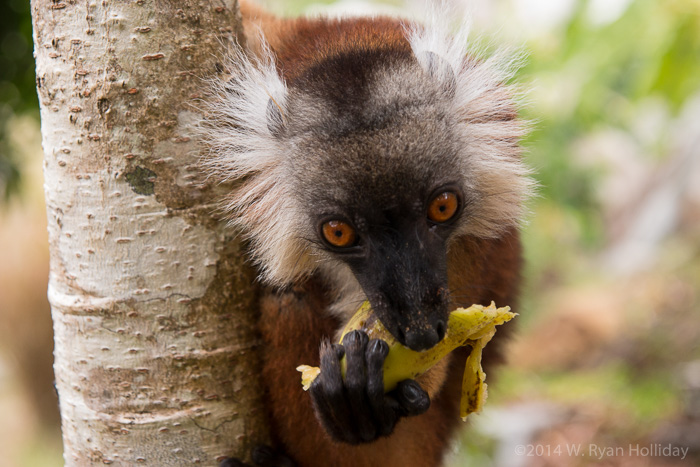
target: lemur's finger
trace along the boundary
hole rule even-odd
[[[314,408],[320,420],[331,436],[349,443],[357,444],[359,440],[354,430],[347,427],[354,427],[354,418],[347,401],[338,356],[340,352],[337,345],[331,345],[327,339],[321,342],[320,359],[321,374],[312,384],[309,390]]]
[[[385,341],[378,339],[374,339],[368,343],[366,351],[367,373],[367,395],[377,426],[378,436],[386,436],[391,434],[399,416],[400,407],[398,403],[394,398],[388,397],[384,394],[383,371],[383,364],[389,352],[389,346]]]
[[[412,416],[424,413],[430,408],[430,398],[426,391],[422,389],[418,383],[414,380],[405,380],[398,383],[397,388],[392,393],[398,402],[400,407],[400,414],[403,416]]]
[[[376,429],[371,412],[371,408],[367,396],[367,374],[365,352],[369,338],[365,332],[356,330],[345,335],[342,343],[346,353],[346,367],[345,384],[347,397],[352,411],[360,440],[367,442],[376,438]]]

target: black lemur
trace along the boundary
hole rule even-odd
[[[415,350],[429,349],[443,337],[449,310],[474,303],[516,306],[521,266],[521,250],[518,228],[532,183],[521,157],[520,141],[526,128],[517,115],[512,89],[507,83],[513,65],[503,53],[486,58],[469,53],[465,29],[449,35],[447,12],[435,11],[424,26],[391,18],[315,19],[280,19],[246,2],[240,7],[248,42],[235,55],[229,75],[217,84],[204,127],[210,148],[203,165],[218,180],[240,180],[224,203],[233,223],[245,235],[265,286],[260,299],[260,331],[265,342],[262,369],[275,445],[297,466],[438,466],[458,422],[460,385],[467,351],[454,353],[416,381],[408,380],[386,396],[382,389],[381,365],[388,349],[384,341],[369,341],[363,332],[352,332],[341,345],[334,344],[338,331],[363,301],[368,299],[380,320],[401,343]],[[301,364],[320,364],[322,372],[308,393],[303,392],[296,366]],[[347,357],[348,377],[342,381],[338,363],[343,354]],[[496,359],[497,345],[493,342],[485,351],[486,364]]]

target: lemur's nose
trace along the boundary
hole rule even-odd
[[[421,351],[430,349],[438,343],[445,336],[445,328],[444,324],[441,320],[437,326],[424,329],[410,329],[405,334],[405,338],[406,346],[415,351]]]
[[[436,323],[436,326],[435,328],[438,335],[438,341],[440,341],[445,337],[446,331],[446,326],[444,321],[440,320]]]

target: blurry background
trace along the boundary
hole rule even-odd
[[[509,366],[501,370],[483,415],[472,416],[449,459],[449,466],[675,466],[700,464],[700,0],[470,0],[475,32],[507,45],[523,48],[529,57],[515,79],[527,91],[523,116],[532,121],[534,129],[526,142],[527,157],[541,185],[525,230],[527,267],[519,335],[508,348]],[[40,134],[33,71],[29,8],[27,0],[6,0],[0,35],[0,421],[0,466],[62,466],[60,434],[51,370],[51,321],[46,296],[48,260],[42,186]],[[267,7],[282,14],[357,11],[421,16],[418,2],[329,2],[321,4],[303,0],[268,0]]]

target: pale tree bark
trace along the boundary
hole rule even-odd
[[[212,189],[197,184],[196,149],[189,127],[199,117],[193,104],[203,88],[203,78],[217,71],[217,60],[226,41],[241,33],[234,1],[85,0],[32,0],[38,89],[40,94],[51,264],[49,292],[55,333],[55,368],[67,465],[213,465],[224,455],[244,456],[252,445],[267,439],[256,362],[255,299],[252,270],[245,266],[240,244],[213,218]]]

